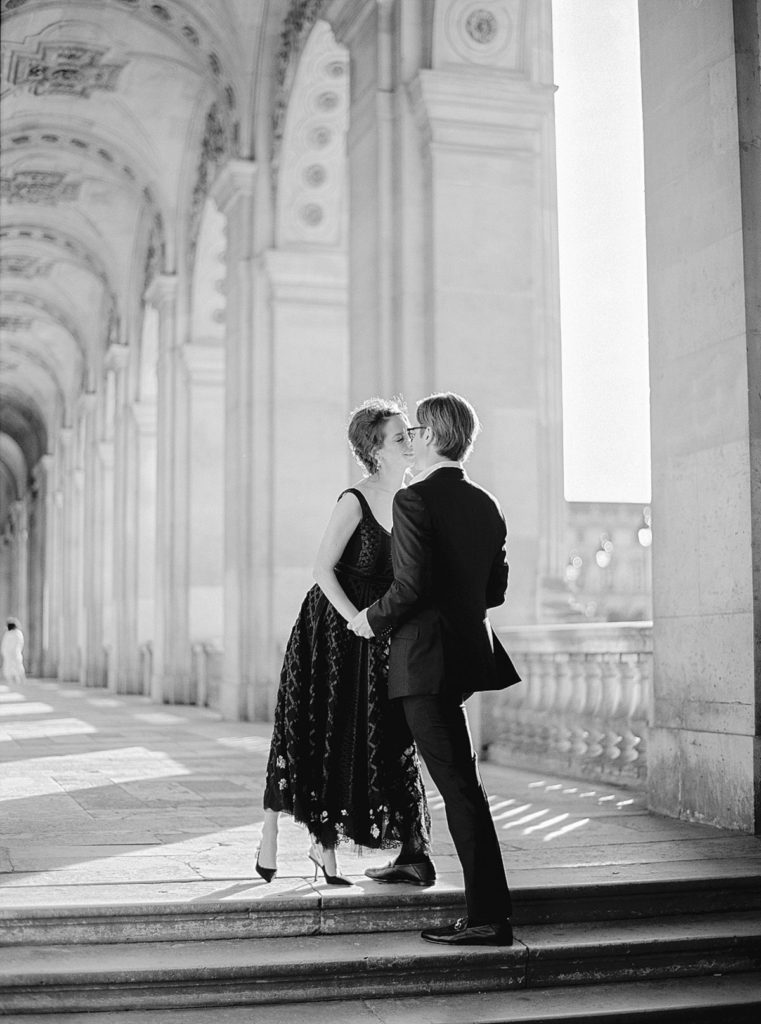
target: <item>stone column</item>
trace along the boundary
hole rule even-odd
[[[207,641],[222,642],[224,599],[224,494],[225,490],[224,469],[225,351],[221,345],[185,344],[182,349],[183,366],[187,393],[187,413],[186,430],[189,442],[189,520],[188,525],[189,543],[188,590],[189,608],[189,641],[191,645]]]
[[[80,515],[81,469],[77,467],[74,432],[70,426],[59,429],[56,451],[59,462],[58,490],[56,500],[59,535],[61,540],[59,551],[60,576],[58,612],[56,623],[59,640],[58,678],[62,681],[72,681],[79,678],[79,645],[80,595],[79,581],[81,570],[79,519]]]
[[[176,449],[177,299],[178,278],[173,275],[157,275],[146,294],[146,300],[157,309],[159,338],[157,364],[158,391],[157,402],[156,567],[155,571],[156,617],[153,647],[153,672],[151,696],[156,700],[171,703],[182,696],[174,687],[181,679],[182,651],[186,646],[187,620],[182,607],[184,595],[177,575],[182,566],[177,563],[176,555],[179,525],[174,519],[177,511],[175,475],[179,468]]]
[[[433,18],[423,3],[394,8],[392,4],[333,2],[326,8],[339,40],[351,49],[351,119],[349,128],[351,399],[380,391],[404,390],[411,400],[438,389],[459,391],[473,402],[485,427],[470,465],[472,475],[502,500],[510,527],[511,586],[507,607],[494,613],[495,623],[528,623],[542,614],[542,582],[561,578],[563,555],[562,422],[550,0],[540,0],[524,7],[515,0],[468,11],[456,0],[438,0]]]
[[[43,455],[32,472],[32,486],[27,496],[29,531],[29,549],[28,582],[29,589],[28,606],[29,621],[27,625],[26,658],[27,672],[33,676],[42,676],[44,669],[44,654],[49,632],[47,618],[46,581],[48,572],[48,498],[52,459],[50,455]]]
[[[61,647],[60,628],[62,573],[62,546],[61,517],[60,464],[61,456],[60,449],[56,445],[56,454],[52,456],[45,456],[46,462],[46,519],[45,564],[43,611],[44,630],[43,635],[43,655],[42,674],[47,677],[56,677],[58,673]]]
[[[224,563],[224,665],[219,708],[226,718],[254,717],[256,713],[255,681],[266,659],[271,617],[267,589],[271,581],[270,526],[271,462],[270,434],[271,420],[271,360],[269,330],[254,332],[254,306],[263,289],[254,262],[254,214],[257,167],[253,161],[232,160],[222,169],[214,184],[213,199],[227,220],[227,298],[225,360],[225,452],[224,475],[225,500]]]
[[[272,390],[277,413],[273,426],[273,551],[271,656],[273,669],[270,703],[274,704],[278,672],[286,642],[306,590],[313,584],[312,569],[317,548],[339,492],[348,485],[345,436],[348,407],[348,343],[346,261],[343,253],[275,250],[263,254],[270,290],[273,355]]]
[[[134,645],[134,575],[133,571],[135,535],[128,518],[134,476],[129,458],[129,436],[130,422],[128,398],[128,366],[131,349],[125,344],[111,344],[106,355],[106,366],[113,383],[113,471],[110,491],[107,497],[112,509],[111,548],[104,551],[108,564],[106,568],[111,578],[109,604],[111,611],[107,634],[110,651],[108,687],[115,692],[130,692],[129,681],[136,673],[136,653]]]
[[[127,692],[143,692],[143,679],[140,673],[139,653],[142,649],[154,651],[156,623],[156,588],[157,460],[157,411],[155,401],[134,402],[131,408],[133,421],[132,442],[134,449],[134,500],[130,504],[130,521],[134,534],[133,557],[134,565],[129,574],[134,575],[135,613],[134,632],[129,634],[134,653],[135,675],[126,680]]]
[[[670,4],[640,0],[649,307],[653,512],[654,714],[648,752],[650,803],[659,812],[749,831],[759,828],[759,715],[761,590],[759,583],[758,541],[761,518],[761,415],[757,398],[761,387],[758,187],[761,180],[761,99],[758,86],[758,5],[754,3]]]

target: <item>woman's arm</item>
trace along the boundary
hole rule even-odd
[[[340,498],[333,511],[317,552],[313,573],[313,578],[333,606],[349,622],[359,611],[349,599],[337,579],[334,568],[362,517],[361,507],[355,495],[347,493]]]

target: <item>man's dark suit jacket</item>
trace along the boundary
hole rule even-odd
[[[393,507],[392,555],[395,580],[388,591],[367,610],[368,622],[376,636],[392,628],[389,668],[389,698],[446,692],[457,693],[502,689],[520,680],[507,653],[492,632],[486,609],[504,603],[508,579],[505,520],[496,498],[470,480],[461,468],[446,466],[397,493]]]

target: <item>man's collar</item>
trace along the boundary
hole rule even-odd
[[[449,468],[463,470],[463,466],[462,462],[455,462],[448,460],[438,462],[428,467],[413,477],[410,481],[410,485],[418,483],[426,478],[434,472],[440,469]]]

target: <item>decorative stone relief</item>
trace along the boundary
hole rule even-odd
[[[0,255],[0,276],[9,275],[16,275],[29,279],[49,276],[52,266],[52,261],[45,261],[36,256],[18,255]]]
[[[318,18],[325,0],[293,0],[283,23],[283,30],[281,36],[281,47],[277,55],[277,67],[276,71],[277,87],[273,116],[273,152],[278,150],[282,139],[289,96],[295,76],[299,58],[309,36],[310,31]]]
[[[64,173],[41,171],[18,171],[12,177],[0,178],[0,196],[11,203],[37,203],[49,205],[55,205],[60,202],[68,202],[77,200],[83,183],[66,181]]]
[[[307,242],[333,246],[340,243],[343,229],[343,199],[346,155],[345,144],[348,116],[348,51],[337,43],[328,24],[319,20],[311,29],[308,41],[304,44],[290,93],[281,146],[276,166],[277,228],[278,244]]]
[[[21,50],[11,52],[8,75],[9,81],[14,85],[27,86],[34,95],[58,94],[88,98],[93,90],[114,91],[119,75],[127,62],[109,63],[103,61],[106,50],[71,42],[67,43],[42,43],[34,53]]]
[[[214,13],[212,4],[207,18],[194,17],[199,13],[188,11],[184,0],[166,0],[162,3],[156,3],[151,0],[97,0],[97,4],[109,4],[118,9],[134,12],[135,16],[149,24],[160,25],[161,31],[174,37],[197,62],[199,49],[205,51],[209,69],[221,92],[233,91],[230,83],[224,81],[224,59],[218,55],[219,50],[224,49],[223,42],[213,27]],[[4,15],[10,16],[16,11],[26,6],[32,0],[0,0],[0,9]],[[198,4],[202,8],[209,4]]]
[[[54,246],[61,250],[64,256],[82,264],[92,273],[108,288],[108,278],[104,265],[81,243],[59,231],[46,227],[38,227],[27,225],[7,225],[0,228],[0,240],[3,246],[7,246],[8,242],[18,240],[33,241]]]
[[[488,66],[503,70],[523,71],[527,61],[523,47],[524,29],[526,14],[526,0],[472,0],[464,3],[460,0],[437,0],[434,32],[433,67],[439,69],[453,65],[472,64]]]
[[[209,108],[206,118],[205,130],[201,145],[201,152],[194,190],[191,199],[188,229],[187,262],[189,267],[193,266],[199,226],[202,213],[216,170],[225,160],[232,148],[230,130],[216,103]]]
[[[24,316],[5,314],[0,315],[0,329],[10,331],[18,331],[31,329],[33,322],[33,318],[29,316]]]
[[[489,11],[480,9],[472,12],[467,18],[465,24],[466,30],[468,34],[475,42],[485,45],[491,42],[497,33],[497,22],[493,14]]]
[[[143,295],[147,290],[156,275],[160,271],[164,264],[165,243],[163,237],[163,220],[160,214],[157,214],[154,219],[147,245],[144,267],[144,276]]]

